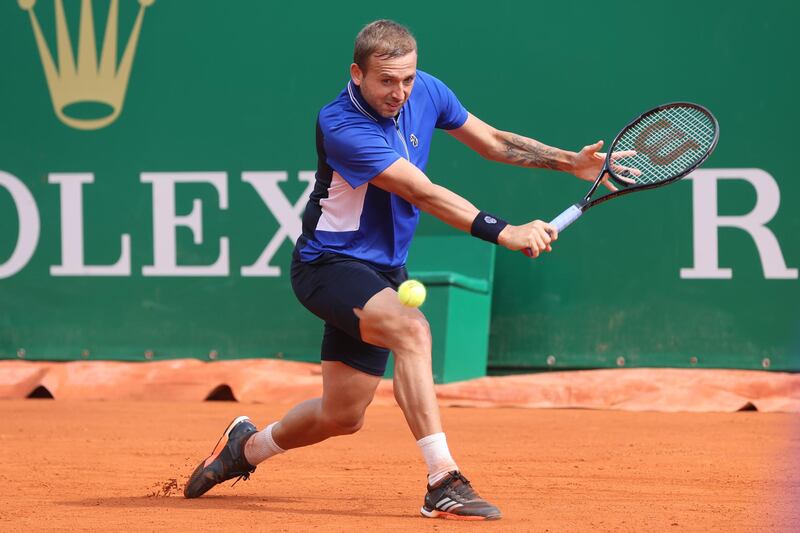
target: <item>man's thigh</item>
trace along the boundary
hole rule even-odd
[[[417,308],[409,307],[401,304],[396,292],[392,289],[387,288],[374,295],[358,314],[360,318],[360,333],[363,341],[397,349],[398,342],[412,334],[411,325],[419,325],[419,331],[425,331],[429,333],[429,328],[427,320],[422,312]]]
[[[361,309],[377,294],[387,289],[394,289],[408,277],[404,267],[390,272],[380,272],[361,262],[353,260],[334,260],[308,264],[296,262],[292,264],[292,284],[299,301],[307,308],[326,322],[322,345],[322,361],[340,361],[353,368],[374,376],[383,376],[389,351],[383,346],[374,345],[363,341],[359,317],[354,313],[353,308]]]

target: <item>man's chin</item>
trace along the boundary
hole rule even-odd
[[[384,107],[384,111],[383,116],[387,118],[391,118],[397,116],[405,102],[394,107],[388,106],[388,105]]]

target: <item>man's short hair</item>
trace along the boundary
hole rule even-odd
[[[389,59],[403,56],[417,49],[416,40],[409,30],[404,26],[389,19],[382,19],[370,23],[363,28],[356,37],[354,51],[354,61],[362,71],[366,72],[369,58],[373,55],[383,59]]]

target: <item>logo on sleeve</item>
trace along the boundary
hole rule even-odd
[[[411,143],[414,148],[418,147],[419,141],[418,139],[414,133],[412,133],[409,138]]]

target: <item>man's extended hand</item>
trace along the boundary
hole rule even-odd
[[[603,145],[603,141],[601,140],[594,144],[586,146],[576,155],[572,171],[575,176],[581,179],[592,182],[595,180],[602,169],[606,154],[599,152]],[[636,151],[630,150],[628,151],[617,151],[612,154],[612,166],[617,176],[623,181],[630,183],[635,183],[635,180],[624,176],[626,170],[630,175],[637,176],[642,175],[639,169],[624,166],[616,163],[617,160],[629,157],[636,155]],[[610,191],[616,191],[617,189],[613,184],[609,182],[607,176],[603,179],[603,183]]]
[[[555,227],[540,220],[535,220],[521,226],[507,225],[498,236],[498,243],[512,251],[522,251],[530,257],[538,257],[543,251],[551,252],[551,243],[557,239],[558,233]]]

